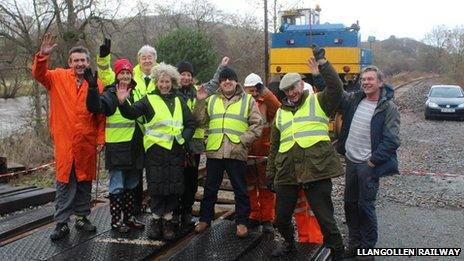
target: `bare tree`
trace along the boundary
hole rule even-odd
[[[80,42],[86,43],[87,34],[90,26],[102,28],[105,21],[111,20],[111,15],[118,11],[114,4],[108,8],[98,6],[100,2],[95,0],[82,0],[78,1],[68,0],[61,1],[55,0],[0,0],[0,34],[7,42],[15,44],[18,47],[16,51],[19,56],[18,60],[24,63],[13,65],[27,68],[30,73],[30,60],[37,51],[41,41],[41,36],[48,31],[54,32],[58,37],[57,41],[59,45],[55,53],[55,57],[51,61],[52,64],[67,64],[67,53],[70,48]],[[38,120],[37,124],[41,125],[42,114],[41,89],[36,82],[33,86],[34,105],[36,114],[34,118]],[[11,66],[5,66],[5,70],[11,69]],[[5,46],[0,46],[1,49],[5,50]]]

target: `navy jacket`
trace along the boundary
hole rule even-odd
[[[371,142],[372,154],[370,160],[375,166],[374,174],[378,177],[389,175],[399,174],[397,156],[396,152],[400,144],[399,132],[400,126],[400,115],[396,106],[392,101],[393,95],[384,88],[371,121]],[[341,108],[343,111],[343,122],[338,144],[336,149],[340,154],[345,155],[345,144],[354,114],[361,100],[367,97],[362,90],[352,93],[345,92],[341,104]]]

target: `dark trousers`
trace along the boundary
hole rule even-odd
[[[150,195],[150,203],[151,211],[152,213],[158,215],[156,216],[162,217],[166,214],[172,214],[175,209],[177,208],[179,195],[175,194],[171,194],[173,195]]]
[[[313,212],[321,228],[324,240],[323,245],[332,249],[338,252],[344,249],[342,238],[334,218],[334,210],[331,197],[332,187],[331,178],[308,183],[303,186],[307,200],[311,206]],[[276,188],[276,220],[277,228],[286,241],[290,243],[294,242],[294,228],[291,222],[293,214],[298,197],[300,186],[296,185],[278,185]]]
[[[59,223],[68,223],[72,214],[80,216],[88,216],[91,211],[91,197],[92,181],[85,181],[77,182],[75,171],[75,167],[73,164],[70,175],[69,183],[56,182],[56,190],[55,209],[54,220]]]
[[[370,248],[375,247],[378,238],[377,219],[375,207],[375,202],[379,187],[379,178],[373,177],[372,173],[374,169],[369,167],[366,163],[353,163],[347,159],[345,182],[345,193],[344,197],[345,205],[345,212],[346,220],[349,232],[349,242],[350,246],[355,246],[365,248]]]
[[[195,195],[197,191],[198,187],[198,168],[200,160],[200,154],[194,154],[195,166],[184,167],[184,192],[180,199],[180,203],[176,212],[177,215],[184,214],[191,214],[193,205],[195,201]]]
[[[131,189],[134,194],[135,201],[134,202],[134,213],[135,215],[139,215],[142,211],[143,193],[143,169],[138,169],[133,171],[135,172],[130,174],[137,175],[138,177],[138,183],[136,187],[132,189]]]
[[[218,191],[222,182],[224,171],[226,171],[231,182],[234,192],[236,216],[235,219],[236,224],[243,224],[247,226],[250,209],[250,205],[247,190],[247,186],[245,178],[246,172],[246,162],[232,159],[212,159],[208,158],[206,163],[207,171],[206,181],[204,191],[204,195],[201,203],[200,212],[200,221],[210,223],[214,216],[214,206],[217,200]]]

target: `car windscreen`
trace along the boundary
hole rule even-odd
[[[455,88],[440,87],[438,88],[432,88],[431,90],[430,97],[445,98],[461,98],[463,97],[463,93],[461,89]]]

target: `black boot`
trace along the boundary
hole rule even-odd
[[[143,201],[143,175],[144,174],[140,173],[140,178],[137,186],[134,188],[130,190],[131,195],[133,195],[133,209],[132,214],[136,216],[138,216],[142,214],[144,210]]]
[[[162,219],[162,228],[163,238],[168,241],[174,239],[175,235],[174,228],[174,223],[170,220]]]
[[[283,238],[284,238],[284,242],[276,249],[270,254],[274,257],[284,256],[296,251],[294,235],[294,229],[293,225],[288,226],[284,225],[281,224],[278,230]]]
[[[125,224],[131,228],[139,229],[143,229],[145,226],[145,224],[139,221],[135,218],[134,210],[135,202],[135,196],[133,191],[131,190],[127,190],[124,194],[124,204],[122,210],[124,214],[124,224]]]
[[[273,250],[271,255],[274,257],[278,257],[287,255],[291,253],[296,252],[295,242],[290,242],[284,241],[279,247],[274,250]]]
[[[54,230],[50,236],[50,239],[53,241],[59,240],[69,234],[70,230],[67,224],[68,223],[57,223],[57,224]]]
[[[183,213],[181,217],[181,221],[182,227],[193,227],[195,223],[193,222],[191,213]]]
[[[124,207],[123,199],[124,201],[124,196],[121,192],[117,194],[110,194],[110,204],[111,224],[111,228],[116,231],[122,233],[128,233],[130,229],[129,228],[128,226],[124,224],[122,216],[123,212],[122,210]]]
[[[150,229],[148,237],[155,240],[160,239],[161,235],[161,228],[162,224],[161,223],[161,219],[159,218],[157,219],[152,219],[151,222]]]

